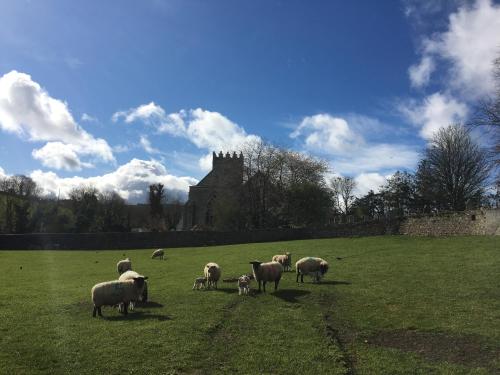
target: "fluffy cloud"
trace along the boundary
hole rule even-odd
[[[88,122],[97,122],[97,118],[90,115],[86,113],[83,113],[81,117],[81,121]]]
[[[17,134],[20,138],[35,142],[42,141],[48,141],[47,145],[40,149],[33,152],[33,156],[37,158],[49,156],[50,160],[43,163],[54,168],[77,169],[84,167],[91,166],[91,163],[83,162],[79,159],[82,155],[87,156],[92,155],[92,160],[110,162],[114,161],[112,150],[105,140],[93,137],[76,123],[69,110],[66,103],[53,98],[26,74],[12,71],[0,77],[0,129],[12,133]]]
[[[150,184],[155,183],[163,183],[171,197],[173,195],[185,198],[190,186],[197,183],[196,179],[189,177],[179,177],[169,174],[164,166],[159,162],[155,160],[145,161],[147,160],[132,159],[131,161],[119,167],[113,172],[99,176],[85,178],[79,177],[62,178],[53,172],[45,172],[38,170],[31,173],[30,177],[42,188],[45,195],[60,195],[62,199],[67,197],[71,189],[84,185],[91,185],[102,191],[115,191],[130,203],[145,202],[147,198],[147,190]]]
[[[334,117],[328,114],[319,114],[317,115],[305,117],[299,125],[290,135],[294,139],[303,136],[306,147],[312,150],[320,150],[327,153],[336,154],[344,153],[352,149],[352,147],[358,147],[362,142],[362,138],[353,132],[346,120]]]
[[[9,176],[5,173],[5,171],[1,166],[0,168],[0,178],[4,178]]]
[[[39,149],[33,150],[32,155],[35,159],[39,160],[46,167],[57,169],[64,169],[70,171],[80,170],[84,167],[89,168],[93,166],[91,163],[82,162],[75,151],[74,145],[66,144],[59,142],[48,142],[46,145]]]
[[[331,157],[331,163],[335,172],[342,174],[357,174],[365,172],[374,172],[386,169],[409,168],[413,167],[418,159],[418,153],[414,147],[399,144],[373,143],[367,142],[362,134],[367,129],[363,124],[363,119],[368,119],[367,128],[375,127],[379,128],[384,125],[363,116],[355,116],[355,126],[343,118],[334,117],[329,114],[319,114],[314,116],[306,117],[290,135],[293,138],[301,140],[305,148],[313,153],[319,153]]]
[[[166,133],[177,137],[181,137],[189,140],[200,149],[208,151],[235,151],[240,149],[245,143],[261,140],[258,136],[246,133],[244,129],[220,113],[206,110],[200,108],[189,110],[182,110],[178,112],[168,114],[159,106],[153,102],[133,108],[126,111],[117,112],[112,116],[113,121],[117,121],[122,118],[128,123],[140,120],[150,126],[154,126],[159,133]],[[209,166],[208,160],[209,156],[204,156],[199,161],[199,166],[206,171]],[[148,152],[153,150],[148,140],[141,137],[141,146]]]
[[[161,154],[161,151],[155,148],[151,145],[151,143],[147,137],[148,136],[142,135],[140,138],[140,145],[147,153],[152,154]]]
[[[367,194],[372,189],[375,193],[379,192],[381,186],[385,184],[389,176],[384,176],[378,173],[362,173],[355,177],[356,184],[356,188],[355,195],[359,196],[363,196]]]
[[[473,6],[464,5],[450,15],[447,30],[441,33],[436,33],[432,37],[424,39],[422,46],[422,59],[420,63],[410,68],[409,72],[411,81],[414,86],[422,86],[428,82],[436,60],[446,61],[449,65],[449,81],[447,85],[450,89],[455,90],[468,98],[473,99],[492,93],[494,89],[494,83],[492,79],[493,61],[497,55],[500,44],[500,6],[492,3],[488,0],[477,0]]]
[[[424,139],[430,139],[436,131],[451,124],[462,122],[466,118],[468,111],[467,105],[456,100],[449,96],[439,93],[435,93],[425,98],[421,104],[413,101],[400,105],[399,110],[414,124],[421,127],[420,134]]]

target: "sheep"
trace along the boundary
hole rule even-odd
[[[249,294],[250,286],[249,288],[250,282],[250,278],[246,275],[242,275],[238,280],[238,285],[239,295],[244,294]]]
[[[120,275],[119,279],[117,280],[122,281],[133,279],[142,276],[135,271],[129,270]],[[143,290],[140,296],[139,297],[138,301],[145,302],[147,302],[148,294],[148,284],[146,280],[144,283]],[[129,308],[130,311],[133,311],[135,306],[135,301],[130,301]],[[121,305],[120,307],[120,312],[121,310]]]
[[[162,261],[164,258],[164,250],[160,248],[160,249],[155,250],[152,254],[151,258],[153,259],[156,258],[160,258]]]
[[[206,288],[206,284],[207,280],[205,277],[197,277],[194,282],[192,290],[199,289],[197,290],[201,289]]]
[[[127,259],[121,260],[117,263],[117,270],[120,275],[129,270],[132,270],[131,260],[129,258],[125,258]]]
[[[325,275],[328,270],[329,266],[327,262],[321,258],[313,257],[304,257],[296,262],[296,283],[299,279],[299,274],[301,277],[301,281],[303,284],[303,277],[305,274],[309,275],[313,277],[313,282],[319,282],[321,278]]]
[[[92,316],[96,318],[96,313],[102,317],[101,307],[106,305],[109,306],[113,306],[123,304],[123,312],[126,316],[128,312],[127,310],[129,303],[132,301],[138,300],[143,290],[144,284],[147,277],[143,276],[139,276],[132,279],[122,281],[116,280],[99,283],[94,286],[91,291],[91,298],[94,306]]]
[[[274,255],[272,259],[272,261],[280,262],[279,263],[283,265],[284,271],[291,271],[291,255],[293,255],[289,252],[285,252],[284,254],[280,255]]]
[[[253,275],[259,286],[259,293],[261,290],[261,281],[263,285],[263,289],[265,293],[266,282],[270,281],[274,281],[275,285],[275,290],[277,290],[279,282],[281,278],[283,271],[283,266],[278,262],[270,261],[272,262],[263,263],[259,261],[253,261],[249,263],[252,264]]]
[[[207,288],[214,286],[216,290],[217,288],[217,281],[220,279],[221,275],[221,269],[219,265],[215,263],[211,262],[207,264],[206,265],[204,269],[204,275],[207,280]]]

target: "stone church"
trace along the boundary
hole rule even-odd
[[[188,200],[185,205],[182,223],[182,230],[189,230],[195,228],[208,228],[213,226],[214,220],[215,206],[218,200],[237,197],[243,183],[243,153],[237,155],[234,151],[233,154],[227,153],[224,155],[221,151],[218,155],[213,151],[212,169],[196,186],[190,186]]]

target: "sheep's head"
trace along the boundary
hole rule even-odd
[[[327,262],[321,262],[320,265],[320,271],[322,275],[326,274],[329,268],[329,266]]]
[[[248,263],[253,265],[252,266],[254,270],[257,270],[261,267],[259,266],[263,263],[260,261],[252,261]]]
[[[138,288],[142,288],[144,285],[146,279],[147,281],[148,277],[146,276],[141,276],[137,277],[133,277],[134,283]]]

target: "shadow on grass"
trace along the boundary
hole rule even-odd
[[[351,285],[352,283],[348,281],[339,281],[331,280],[333,281],[327,280],[323,281],[322,281],[318,284],[323,285]]]
[[[271,294],[287,302],[296,303],[300,301],[297,298],[310,294],[310,291],[295,289],[288,289],[284,290],[279,290]]]
[[[144,308],[160,308],[164,306],[165,305],[152,301],[148,301],[146,302],[140,302],[136,303],[136,306]]]
[[[136,320],[149,320],[149,319],[161,321],[165,321],[172,320],[172,318],[167,315],[155,314],[150,314],[146,312],[138,311],[129,312],[128,316],[123,315],[113,316],[104,316],[103,318],[104,320],[113,321]]]
[[[221,291],[225,293],[233,294],[234,293],[238,293],[238,291],[237,287],[233,287],[235,288],[223,288],[213,289],[216,291]]]

